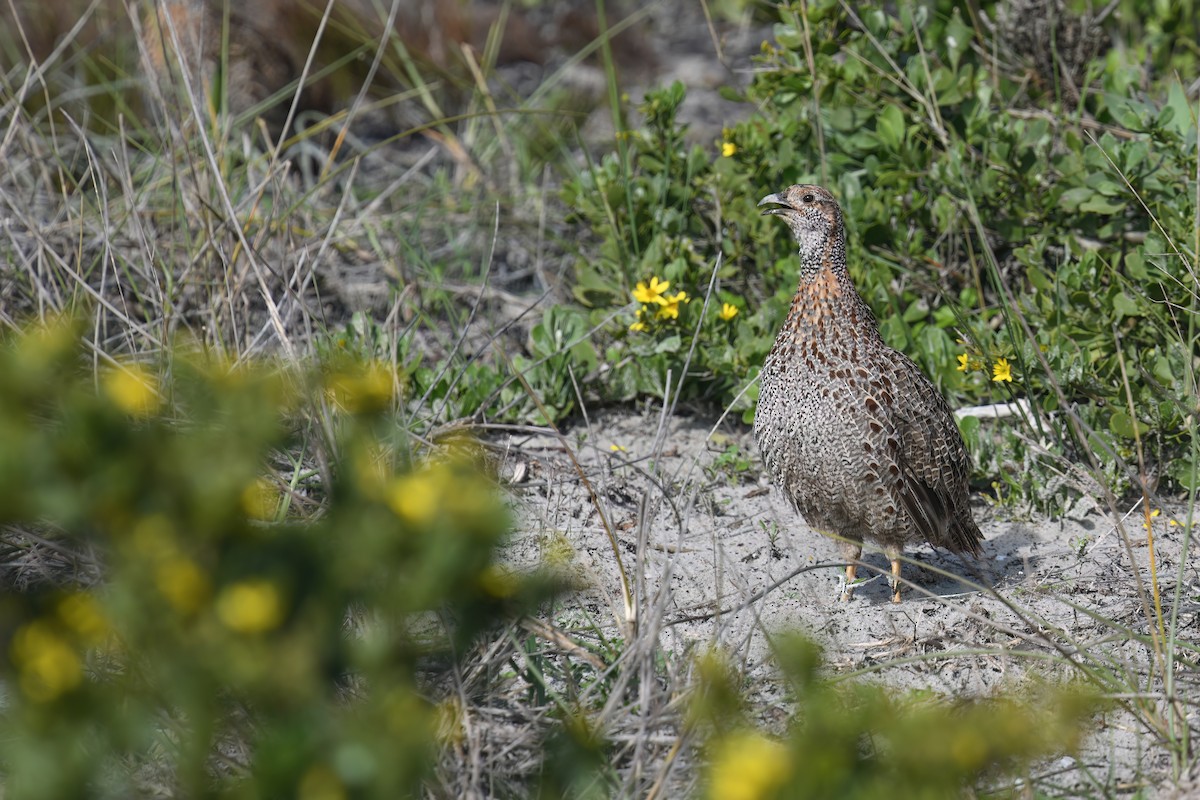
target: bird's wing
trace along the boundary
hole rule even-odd
[[[969,536],[958,530],[964,511],[969,519],[969,509],[963,508],[969,474],[969,459],[949,406],[939,392],[912,361],[897,351],[890,351],[895,397],[890,416],[895,425],[898,444],[896,458],[903,475],[901,501],[930,543],[956,550],[975,550],[976,546]]]

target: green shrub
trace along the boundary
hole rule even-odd
[[[999,45],[950,3],[867,6],[855,14],[838,2],[818,2],[785,9],[745,96],[757,110],[710,148],[688,147],[676,118],[682,86],[650,93],[641,108],[644,126],[626,134],[624,154],[608,156],[567,185],[563,193],[579,224],[596,232],[601,244],[578,263],[576,297],[600,319],[617,307],[630,309],[610,331],[608,389],[615,397],[659,393],[667,370],[687,370],[686,394],[732,404],[762,363],[794,288],[793,245],[784,226],[763,221],[755,204],[764,195],[801,181],[827,184],[839,198],[848,221],[850,271],[889,343],[910,354],[958,406],[1029,397],[1033,408],[1026,426],[1056,454],[1075,460],[1087,448],[1111,465],[1134,456],[1135,433],[1179,485],[1193,480],[1187,418],[1194,392],[1189,363],[1196,336],[1189,323],[1197,303],[1195,236],[1196,113],[1174,76],[1163,76],[1148,97],[1134,79],[1134,50],[1115,50],[1090,65],[1095,86],[1075,108],[1063,108],[1053,86],[1005,72],[989,54]],[[986,437],[969,436],[983,475],[1006,475],[1008,493],[1035,498],[1048,483],[1038,470],[1012,469],[1030,457],[1027,441],[1009,434],[998,452]],[[642,330],[633,293],[654,277],[691,297],[686,314]],[[719,256],[720,266],[705,320],[697,314]],[[730,326],[722,326],[716,315],[727,301],[740,310]],[[750,418],[754,393],[749,391],[734,406]],[[1067,411],[1079,420],[1078,431],[1064,423]]]
[[[0,720],[0,764],[7,798],[156,795],[257,797],[396,797],[416,793],[437,744],[437,711],[417,689],[419,659],[460,652],[475,634],[522,604],[531,586],[500,568],[493,558],[509,527],[506,511],[476,467],[469,442],[446,442],[418,459],[390,414],[398,377],[383,366],[333,368],[318,376],[287,370],[232,368],[182,354],[173,359],[166,380],[141,364],[117,364],[100,370],[98,392],[81,356],[78,329],[60,323],[0,342],[0,512],[6,547],[17,551],[39,541],[94,555],[101,578],[84,581],[63,572],[3,598],[0,619],[7,654],[0,671],[10,692]],[[327,441],[308,438],[318,418],[331,433]],[[316,450],[326,466],[319,471],[302,465]],[[268,466],[293,463],[282,475]]]
[[[707,796],[716,799],[819,798],[959,798],[980,790],[990,796],[1018,796],[1009,776],[1021,774],[1037,759],[1078,749],[1091,716],[1102,708],[1096,696],[1075,687],[1040,687],[1024,693],[1030,700],[1019,702],[1008,696],[950,702],[925,693],[904,693],[869,683],[838,683],[822,676],[820,648],[805,639],[787,635],[776,642],[776,659],[796,707],[783,737],[768,736],[746,718],[733,674],[718,654],[708,654],[699,661],[699,683],[693,709],[695,726],[708,737]]]

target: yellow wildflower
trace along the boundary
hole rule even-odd
[[[48,702],[75,688],[82,682],[83,674],[80,658],[65,638],[46,622],[35,621],[17,630],[12,641],[12,658],[19,671],[19,683],[25,694],[34,702]]]
[[[720,311],[719,316],[722,321],[730,321],[739,314],[739,309],[735,306],[729,303],[723,303]]]
[[[496,564],[491,564],[479,575],[479,584],[483,591],[494,598],[503,599],[513,596],[520,587],[519,582],[511,572]]]
[[[627,448],[621,445],[617,444],[610,444],[610,451],[615,452],[627,452]]]
[[[236,583],[223,590],[217,600],[216,607],[218,617],[226,627],[238,633],[251,634],[263,633],[274,629],[282,622],[284,614],[283,602],[279,591],[271,581],[258,579]]]
[[[722,155],[725,157],[731,157],[736,154],[738,148],[735,143],[726,140],[722,145]]]
[[[351,413],[358,413],[380,411],[386,408],[391,402],[395,393],[396,373],[391,367],[381,362],[373,362],[367,366],[349,371],[337,372],[327,377],[325,388],[326,396],[329,402]]]
[[[759,733],[741,732],[727,737],[719,744],[713,761],[708,796],[714,800],[753,800],[774,795],[786,782],[791,774],[791,763],[786,749],[782,744]]]
[[[957,356],[958,364],[957,371],[967,371],[969,367],[969,356],[965,353],[964,353]]]
[[[1152,509],[1148,515],[1151,521],[1161,515],[1161,509]],[[1149,530],[1152,523],[1147,521],[1143,521],[1142,526],[1144,530]]]
[[[275,517],[279,501],[279,494],[272,483],[264,478],[260,477],[253,481],[244,488],[240,498],[243,511],[252,519],[264,521],[270,521]]]
[[[644,322],[639,320],[635,322],[629,326],[629,330],[635,332],[643,332],[647,330],[647,326]]]
[[[171,557],[155,569],[155,583],[158,590],[176,611],[182,614],[189,614],[196,611],[208,597],[210,589],[208,575],[192,560],[185,557]]]
[[[146,369],[138,365],[121,366],[107,373],[104,380],[104,389],[109,398],[126,413],[135,416],[147,416],[156,409],[160,401],[157,381]]]
[[[444,472],[424,469],[399,477],[392,481],[386,496],[386,502],[393,512],[404,521],[415,526],[426,526],[432,523],[443,504],[445,497],[446,481]]]
[[[663,319],[677,319],[679,315],[679,304],[688,302],[689,299],[685,291],[680,291],[674,295],[664,299],[662,307],[657,310],[656,317]]]
[[[1012,382],[1013,379],[1011,370],[1011,366],[1006,358],[1001,357],[997,359],[993,367],[993,376],[992,380],[995,382]]]
[[[639,282],[632,294],[634,300],[647,305],[653,304],[666,305],[667,300],[662,297],[671,284],[667,281],[661,281],[656,277],[651,277],[649,284]]]

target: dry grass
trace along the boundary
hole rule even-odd
[[[398,365],[407,351],[454,373],[476,359],[505,366],[495,351],[523,348],[532,309],[557,290],[567,258],[567,230],[555,230],[553,183],[516,174],[513,151],[521,142],[500,116],[482,73],[462,114],[385,142],[357,136],[351,113],[336,135],[315,135],[279,142],[263,130],[214,115],[181,86],[181,115],[160,126],[128,118],[106,133],[65,115],[52,121],[26,102],[31,93],[47,93],[50,62],[0,86],[0,131],[1,319],[10,329],[63,314],[83,314],[91,321],[87,342],[96,366],[129,355],[161,367],[175,344],[217,353],[235,363],[268,358],[307,360],[365,313],[374,321],[372,354]],[[776,634],[774,615],[797,622],[791,578],[838,564],[811,561],[774,575],[769,552],[740,563],[728,560],[723,537],[756,535],[777,522],[765,501],[733,527],[720,519],[697,541],[698,520],[720,518],[708,499],[718,482],[748,496],[739,476],[707,474],[716,425],[680,458],[673,396],[660,398],[629,458],[608,449],[613,432],[590,418],[582,396],[583,420],[574,430],[480,428],[500,452],[496,458],[525,520],[514,544],[513,563],[551,563],[582,586],[550,603],[541,615],[486,636],[454,663],[426,665],[427,692],[443,712],[448,733],[429,794],[440,797],[521,796],[539,777],[582,796],[680,797],[701,787],[704,736],[688,719],[700,656],[711,645],[730,652],[760,719],[781,730],[794,702],[770,675],[765,644]],[[925,592],[920,614],[962,613],[989,643],[942,647],[925,631],[871,641],[872,659],[833,654],[849,674],[888,677],[907,668],[981,670],[1042,662],[1105,687],[1133,724],[1171,757],[1170,773],[1181,780],[1196,769],[1195,619],[1190,505],[1169,594],[1161,575],[1130,593],[1121,608],[1097,610],[1086,598],[1045,597],[1042,586],[965,582],[971,601]],[[37,532],[0,533],[5,580],[19,589],[45,581],[97,581],[99,561]],[[409,410],[418,436],[441,433],[452,415],[423,402]],[[695,575],[696,565],[672,556],[709,546],[717,574]],[[1115,786],[1102,775],[1080,780],[1069,793],[1100,796]],[[294,456],[294,475],[322,471],[318,449]],[[564,723],[596,732],[594,749],[563,734]],[[1131,565],[1140,562],[1130,530],[1115,522]],[[678,589],[685,579],[711,592],[702,602]],[[1104,496],[1111,519],[1121,520],[1119,502]],[[753,562],[769,572],[768,582],[744,564]],[[1081,616],[1094,625],[1077,628],[1065,618]]]

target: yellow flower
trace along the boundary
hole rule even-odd
[[[1149,517],[1151,521],[1161,515],[1161,509],[1154,509],[1149,512]],[[1143,520],[1142,526],[1144,530],[1149,530],[1151,523]]]
[[[685,291],[681,291],[672,296],[664,299],[662,307],[657,310],[656,316],[661,319],[677,319],[679,315],[679,304],[688,302],[689,299]]]
[[[1011,366],[1006,358],[1001,357],[997,359],[993,367],[993,376],[992,380],[995,382],[1012,382],[1013,379],[1011,370]]]
[[[444,472],[425,469],[402,476],[392,481],[386,496],[386,502],[393,512],[404,521],[415,526],[426,526],[432,523],[443,503],[446,485]]]
[[[126,413],[135,416],[145,416],[153,412],[160,402],[157,381],[149,372],[139,365],[130,365],[116,368],[105,376],[104,383],[105,392],[114,403]]]
[[[742,732],[727,737],[719,743],[712,765],[708,796],[714,800],[753,800],[774,795],[787,781],[791,774],[791,764],[786,748],[778,742],[758,733]]]
[[[82,682],[83,674],[79,657],[66,639],[45,622],[35,621],[17,630],[12,641],[12,660],[19,670],[19,683],[25,694],[34,702],[48,702],[75,688]]]
[[[513,596],[520,587],[519,581],[510,571],[496,564],[491,564],[479,576],[479,586],[489,595],[498,599],[504,599]]]
[[[669,287],[671,282],[661,281],[656,277],[652,277],[648,285],[643,282],[639,282],[632,294],[633,298],[638,302],[649,305],[650,304],[664,305],[668,302],[662,296]]]
[[[244,488],[240,499],[243,510],[250,518],[262,521],[270,521],[275,517],[279,501],[279,495],[272,483],[264,478],[260,477],[249,484]]]
[[[394,397],[397,378],[395,371],[382,362],[373,362],[367,366],[349,371],[337,372],[327,377],[325,388],[326,396],[329,402],[351,413],[358,413],[380,411],[386,408]]]
[[[264,633],[277,627],[282,621],[284,614],[283,602],[278,589],[271,581],[258,579],[236,583],[223,590],[217,600],[216,609],[218,617],[226,627],[238,633],[251,634]]]
[[[627,452],[627,448],[621,445],[617,444],[610,444],[610,451],[615,452]]]
[[[646,324],[641,320],[635,322],[629,326],[629,330],[635,332],[644,332],[647,328]]]
[[[957,356],[958,364],[957,370],[966,372],[969,367],[969,356],[965,353],[964,353]]]
[[[197,610],[207,598],[210,590],[208,577],[194,561],[185,557],[173,557],[158,566],[155,572],[155,585],[174,609],[182,614],[189,614]]]
[[[722,144],[722,155],[725,157],[732,157],[737,151],[737,146],[732,142],[727,141]]]
[[[739,309],[734,305],[727,303],[723,303],[720,311],[719,316],[722,321],[730,321],[739,314]]]

